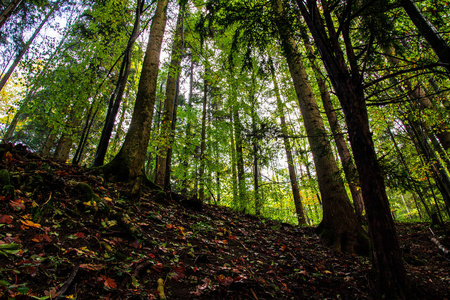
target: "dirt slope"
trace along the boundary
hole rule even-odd
[[[22,146],[0,145],[0,171],[0,186],[0,298],[31,299],[157,299],[164,297],[172,299],[370,299],[370,263],[368,259],[334,252],[324,246],[311,228],[300,228],[233,212],[227,208],[205,205],[200,209],[189,208],[189,202],[181,201],[177,195],[144,191],[139,203],[129,203],[126,185],[104,182],[102,178],[91,174],[86,169],[57,163],[29,152]],[[431,241],[431,234],[425,223],[398,225],[407,270],[420,299],[450,299],[449,257]],[[439,240],[448,248],[444,238]],[[88,192],[93,189],[95,195]]]

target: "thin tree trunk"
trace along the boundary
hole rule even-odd
[[[31,44],[40,32],[43,27],[47,22],[50,17],[51,17],[58,7],[61,0],[58,0],[53,6],[52,8],[47,14],[44,19],[40,24],[28,41],[25,44],[10,67],[9,69],[0,81],[0,91],[2,90],[8,80],[19,63],[23,57],[27,52]]]
[[[159,151],[157,171],[155,178],[155,183],[161,187],[165,186],[166,173],[171,171],[167,169],[167,163],[168,157],[174,137],[174,130],[172,130],[173,117],[176,105],[177,88],[177,84],[179,77],[181,61],[181,56],[183,49],[182,33],[183,31],[183,12],[180,7],[177,20],[176,31],[174,37],[171,56],[171,60],[168,73],[166,88],[166,98],[164,102],[164,108],[162,116],[159,136],[162,142],[158,145]]]
[[[229,120],[230,126],[230,141],[231,163],[232,179],[233,197],[233,202],[236,207],[239,207],[238,190],[237,166],[236,161],[236,151],[234,135],[234,128],[233,123],[234,125],[233,116],[233,110],[234,109],[230,108]]]
[[[120,151],[110,163],[102,167],[102,170],[108,179],[120,181],[130,181],[134,184],[131,193],[133,195],[138,195],[141,187],[142,181],[146,180],[144,167],[147,149],[150,137],[150,133],[157,88],[157,81],[162,41],[166,24],[167,16],[167,8],[168,0],[158,0],[156,9],[151,26],[149,39],[141,73],[137,95],[130,125],[122,147]]]
[[[287,161],[291,187],[293,195],[294,203],[296,209],[297,219],[299,225],[306,225],[307,223],[303,206],[303,200],[300,193],[297,177],[294,166],[294,163],[292,155],[292,149],[290,141],[288,137],[288,129],[286,125],[285,116],[279,88],[275,75],[274,67],[271,66],[272,81],[274,85],[274,89],[277,102],[277,107],[280,118],[281,127],[285,149]]]
[[[199,200],[200,202],[204,202],[204,198],[205,180],[204,175],[205,171],[206,149],[206,119],[207,111],[206,113],[207,95],[207,82],[205,78],[204,80],[203,102],[202,119],[201,137],[200,156],[200,166],[198,178],[199,178]]]
[[[411,20],[417,28],[422,36],[426,39],[431,46],[434,51],[439,59],[444,65],[448,72],[450,72],[450,47],[442,37],[437,30],[425,17],[412,0],[401,0],[400,2],[403,8],[409,16]]]
[[[93,165],[96,167],[104,164],[104,160],[108,147],[117,114],[119,110],[128,79],[131,67],[131,59],[133,47],[139,35],[140,25],[140,18],[144,8],[145,1],[139,0],[137,3],[135,14],[135,19],[133,29],[128,41],[123,57],[116,87],[110,98],[110,99],[105,122],[95,156]]]
[[[244,160],[243,155],[243,143],[241,133],[242,135],[242,127],[237,109],[237,107],[234,107],[233,112],[234,132],[234,136],[236,152],[237,173],[238,185],[239,196],[238,203],[238,211],[245,211],[247,204],[246,200],[245,181]]]
[[[8,18],[9,18],[16,8],[22,1],[23,0],[12,0],[9,5],[1,12],[0,17],[0,30],[2,27],[6,22]]]
[[[191,129],[192,126],[190,118],[188,113],[185,135],[186,143],[183,149],[183,167],[184,173],[182,181],[182,189],[183,193],[187,193],[187,182],[189,171],[189,161],[188,157],[192,157],[192,154],[189,148],[190,148],[192,142],[192,138]],[[194,61],[191,55],[190,75],[189,92],[189,98],[187,106],[189,113],[192,107],[193,89],[193,81]]]

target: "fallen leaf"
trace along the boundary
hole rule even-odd
[[[18,199],[16,200],[11,200],[9,204],[10,204],[10,206],[14,208],[16,210],[25,210],[25,205],[23,200],[22,199]]]
[[[82,232],[78,232],[73,235],[79,238],[85,238],[85,234]]]
[[[117,286],[114,280],[103,275],[100,275],[100,276],[104,281],[104,285],[109,288],[116,289],[117,287]]]
[[[7,215],[1,215],[0,213],[0,223],[5,224],[11,224],[12,222],[12,220],[11,216]]]
[[[40,228],[41,226],[40,224],[32,222],[33,221],[27,220],[21,220],[22,225],[23,223],[22,229],[27,229],[27,227],[29,227]],[[23,228],[24,227],[26,228]]]
[[[97,271],[103,269],[103,265],[101,264],[80,264],[80,266],[79,267],[83,269],[92,270]]]
[[[233,278],[229,277],[225,277],[224,275],[219,275],[218,278],[219,284],[226,287],[230,285],[231,285],[232,282],[233,284]]]

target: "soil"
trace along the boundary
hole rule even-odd
[[[312,227],[299,227],[232,211],[228,208],[204,204],[200,208],[178,194],[143,190],[139,201],[130,201],[127,195],[130,188],[127,184],[106,182],[100,177],[92,174],[89,169],[56,162],[27,151],[24,146],[0,145],[0,169],[7,169],[16,195],[0,195],[0,299],[133,299],[273,299],[372,299],[370,258],[334,252],[324,245]],[[411,285],[418,299],[450,299],[450,255],[444,251],[449,248],[450,239],[442,230],[425,223],[400,223],[397,227],[405,265]],[[80,182],[88,184],[99,198],[95,201],[89,198],[78,187]]]

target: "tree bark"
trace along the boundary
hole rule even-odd
[[[448,72],[450,72],[450,47],[442,37],[437,30],[425,17],[412,0],[400,0],[401,5],[419,31],[422,36],[426,39],[433,49],[439,59],[444,65]]]
[[[206,149],[206,118],[207,112],[206,114],[207,94],[207,82],[204,78],[204,85],[202,111],[201,137],[200,156],[200,162],[199,177],[198,175],[199,181],[199,201],[204,203],[204,198],[205,180],[204,175],[205,171]]]
[[[104,160],[108,147],[117,114],[119,110],[128,79],[131,67],[131,62],[132,50],[136,40],[139,35],[140,25],[140,18],[144,8],[145,1],[139,0],[137,3],[135,14],[135,19],[133,29],[128,41],[126,49],[125,49],[121,65],[115,90],[111,95],[105,122],[95,156],[93,165],[95,168],[104,164]]]
[[[389,202],[386,194],[384,180],[378,162],[373,143],[369,125],[366,105],[359,70],[355,69],[356,64],[351,45],[346,37],[349,29],[344,24],[342,31],[346,45],[347,56],[351,69],[351,73],[347,68],[347,62],[341,47],[340,42],[331,19],[331,14],[324,6],[327,28],[322,22],[322,17],[315,1],[307,0],[308,9],[303,1],[297,0],[297,4],[313,36],[334,88],[343,109],[348,128],[350,141],[359,175],[369,228],[369,233],[372,243],[372,255],[373,267],[376,274],[376,284],[379,296],[388,299],[405,299],[408,294],[406,272],[403,265],[399,244],[390,210]],[[329,37],[324,29],[328,28]]]
[[[192,139],[191,128],[192,126],[190,118],[188,113],[186,121],[185,139],[186,139],[185,145],[183,149],[183,167],[184,173],[182,181],[182,192],[185,193],[187,192],[187,181],[189,173],[189,157],[192,157],[192,152],[189,148],[191,147]],[[190,75],[189,90],[189,95],[188,105],[187,107],[189,113],[192,107],[193,89],[193,81],[194,61],[191,55]]]
[[[133,182],[132,194],[137,194],[140,190],[141,184],[145,177],[144,165],[150,134],[154,106],[156,97],[157,81],[162,41],[166,24],[167,16],[167,8],[168,0],[158,0],[155,14],[152,23],[146,52],[141,73],[135,104],[130,125],[124,142],[121,149],[111,162],[101,168],[108,179],[118,181]]]
[[[4,24],[5,24],[7,20],[12,14],[16,8],[22,1],[23,0],[14,0],[1,12],[0,17],[0,30]]]
[[[281,1],[279,0],[274,8],[277,14],[277,25],[283,50],[289,67],[308,138],[313,156],[323,207],[323,218],[318,230],[325,242],[331,245],[337,251],[352,253],[358,252],[365,247],[363,239],[359,237],[364,235],[350,202],[337,166],[323,121],[318,108],[306,71],[304,67],[295,41],[287,28]]]
[[[242,135],[242,127],[239,116],[239,111],[238,113],[236,105],[233,109],[234,136],[235,143],[236,163],[237,170],[238,188],[239,193],[238,202],[238,211],[244,211],[246,208],[246,194],[245,187],[246,189],[245,178],[244,162],[243,153],[243,143],[241,133]]]
[[[60,0],[55,3],[51,9],[47,14],[44,19],[40,24],[28,41],[26,42],[24,46],[18,54],[16,58],[8,70],[2,78],[1,77],[0,84],[0,91],[2,90],[6,83],[21,60],[28,50],[31,44],[40,32],[42,28],[47,22],[48,20],[53,14],[59,6],[59,3],[62,1]]]
[[[176,29],[172,47],[171,60],[168,72],[166,87],[166,92],[164,104],[164,109],[162,115],[160,131],[159,135],[162,142],[159,146],[159,153],[157,163],[158,164],[155,179],[155,183],[161,187],[165,186],[166,173],[169,172],[170,176],[170,169],[167,169],[169,153],[171,150],[174,137],[174,127],[172,130],[172,124],[174,120],[174,115],[178,84],[177,84],[180,72],[181,58],[183,47],[182,33],[183,31],[183,24],[182,20],[183,16],[183,12],[181,8],[178,14]]]
[[[292,155],[292,149],[290,141],[288,137],[288,130],[285,119],[285,115],[282,102],[279,88],[278,83],[275,76],[275,70],[273,66],[271,66],[272,81],[274,85],[274,89],[277,102],[277,106],[278,112],[280,116],[280,121],[283,138],[285,149],[289,175],[290,179],[291,187],[293,195],[294,203],[296,209],[297,219],[299,225],[306,225],[307,223],[304,210],[298,182],[297,177],[294,166],[294,163]]]

